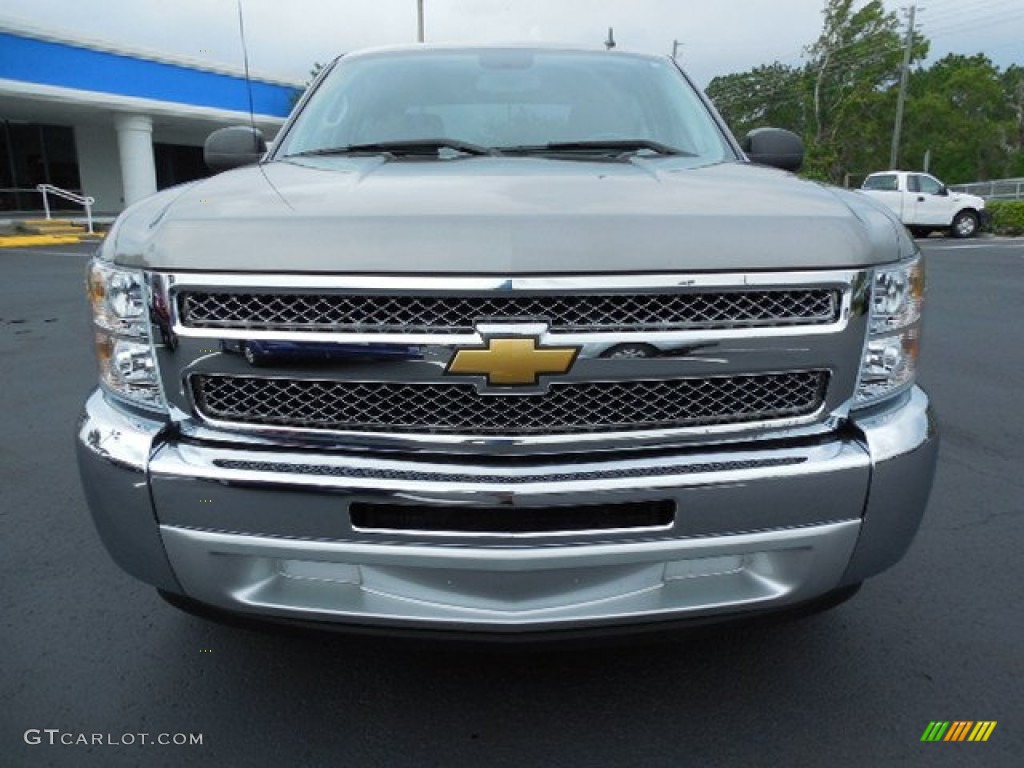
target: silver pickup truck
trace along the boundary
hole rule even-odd
[[[762,128],[738,144],[711,106],[670,59],[629,53],[553,48],[460,48],[420,46],[349,54],[326,67],[268,150],[251,128],[223,129],[206,142],[207,161],[229,172],[159,193],[122,213],[91,264],[88,278],[101,382],[86,404],[76,435],[82,480],[98,531],[115,562],[181,607],[325,626],[465,631],[490,635],[622,628],[673,620],[715,620],[837,601],[901,558],[918,528],[931,486],[938,442],[927,396],[915,385],[924,282],[921,253],[895,216],[863,195],[797,179],[803,146],[788,132]]]

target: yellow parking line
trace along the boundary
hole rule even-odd
[[[0,248],[7,247],[21,247],[43,245],[54,245],[71,244],[83,241],[79,236],[30,235],[16,235],[14,236],[0,236]]]

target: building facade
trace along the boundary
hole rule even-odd
[[[0,19],[0,217],[6,212],[40,210],[41,197],[35,186],[45,183],[95,198],[94,212],[112,214],[162,188],[208,175],[202,157],[202,145],[209,133],[224,126],[250,123],[250,97],[253,121],[269,140],[276,134],[303,84],[254,74],[247,80],[243,70],[138,50],[31,27]]]

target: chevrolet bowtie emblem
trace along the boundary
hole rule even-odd
[[[538,347],[536,338],[488,338],[486,348],[460,348],[452,357],[445,374],[485,375],[489,386],[524,386],[537,385],[540,374],[564,374],[570,369],[579,351],[579,347],[556,347],[544,348]]]

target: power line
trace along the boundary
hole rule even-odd
[[[928,10],[926,23],[918,25],[927,39],[940,36],[948,31],[972,30],[992,26],[1004,26],[1007,19],[1012,20],[1024,14],[1024,8],[1019,7],[1016,0],[991,0],[967,9],[962,6],[959,0],[949,0],[949,5],[944,5],[938,0],[930,0],[929,8],[917,10]],[[773,58],[773,62],[789,66],[798,67],[797,63],[790,64],[794,58],[805,58],[811,46],[807,46],[796,52],[792,52]],[[831,55],[863,44],[863,40],[855,40],[826,49],[821,55]],[[977,18],[961,23],[953,20],[968,13]],[[977,17],[979,10],[993,12]],[[937,2],[939,7],[934,13],[932,8]]]
[[[938,37],[943,36],[949,33],[957,33],[992,27],[1005,27],[1007,21],[1011,21],[1024,18],[1024,8],[1018,8],[1001,15],[996,19],[977,19],[963,23],[951,24],[947,26],[939,26],[931,30],[932,37]]]
[[[889,57],[902,49],[902,45],[896,46],[876,46],[872,56],[856,56],[850,55],[833,57],[828,66],[831,71],[850,71],[855,64],[871,64]],[[717,101],[732,99],[740,100],[749,97],[749,89],[745,84],[737,83],[723,88],[715,89],[718,96]],[[771,96],[777,96],[788,92],[799,93],[802,86],[798,83],[795,88],[792,84],[781,83],[773,88],[764,89],[759,92]],[[805,70],[798,67],[788,67],[792,75],[800,78]],[[750,72],[734,73],[730,76],[743,76]],[[780,65],[785,67],[789,65]]]
[[[895,46],[887,42],[877,42],[865,45],[864,40],[857,40],[822,51],[822,56],[829,58],[829,69],[851,68],[857,65],[870,65],[904,48],[903,44]],[[739,100],[749,93],[745,85],[738,83],[736,85],[723,89],[717,89],[717,100],[721,102],[734,98]],[[780,95],[790,92],[799,93],[800,85],[781,83],[774,88],[758,92],[769,96]],[[961,30],[967,28],[976,28],[1000,23],[999,19],[980,19],[967,27],[963,25],[949,27]],[[788,68],[796,75],[802,68],[798,65],[791,65],[777,59],[770,64],[761,65],[752,69],[777,65]],[[930,29],[922,29],[922,25],[915,25],[915,32],[921,34],[924,40],[931,40]],[[1011,13],[1011,18],[1024,14],[1024,9]],[[752,70],[739,73],[731,73],[732,76],[749,74]],[[935,21],[936,15],[929,12],[929,21]],[[1005,4],[999,3],[990,7],[1005,7]]]
[[[956,0],[945,3],[940,0],[929,0],[926,24],[916,24],[915,39],[929,40],[943,35],[948,31],[961,31],[992,26],[1004,26],[1006,21],[1024,15],[1024,9],[1006,0],[991,0],[967,10]],[[904,42],[894,46],[891,41],[868,41],[855,39],[822,51],[820,55],[828,58],[828,67],[832,72],[870,66],[906,48]],[[796,98],[801,99],[808,95],[809,86],[803,76],[806,67],[815,62],[809,61],[805,65],[785,63],[786,57],[776,58],[773,62],[722,77],[747,75],[755,69],[777,66],[785,68],[782,78],[789,74],[794,78],[775,83],[770,87],[757,87],[756,94],[762,105],[774,99]],[[724,110],[740,106],[751,98],[751,83],[738,82],[713,89],[715,100]],[[969,12],[973,18],[955,21]],[[807,56],[810,46],[803,48],[801,58]]]

